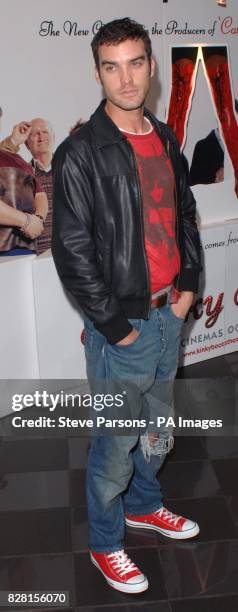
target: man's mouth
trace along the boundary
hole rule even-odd
[[[121,93],[121,95],[126,95],[126,96],[128,95],[129,96],[137,94],[137,90],[133,89],[129,89],[131,90],[123,90],[119,93]]]

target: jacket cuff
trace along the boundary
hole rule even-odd
[[[111,344],[115,344],[124,338],[132,331],[133,327],[129,322],[126,317],[125,317],[120,313],[108,322],[103,324],[94,323],[95,328],[106,337],[107,341]]]
[[[180,271],[177,287],[179,291],[191,291],[195,293],[199,292],[198,291],[199,271],[197,271],[193,269],[187,269],[185,268]]]

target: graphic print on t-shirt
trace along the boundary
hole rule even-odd
[[[171,163],[158,136],[154,130],[148,134],[137,135],[125,133],[135,152],[140,180],[143,204],[144,234],[146,252],[150,276],[151,292],[153,293],[172,283],[179,270],[179,254],[176,242],[175,231],[176,226],[174,192],[174,176]]]

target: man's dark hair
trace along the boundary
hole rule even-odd
[[[151,45],[151,41],[147,31],[142,24],[140,24],[127,17],[126,18],[118,19],[109,22],[101,27],[94,37],[91,44],[93,54],[97,70],[99,67],[99,56],[98,52],[99,46],[104,44],[111,45],[109,44],[116,45],[122,43],[128,39],[135,40],[141,39],[144,43],[147,56],[150,62],[152,52]]]

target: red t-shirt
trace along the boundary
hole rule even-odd
[[[175,181],[172,166],[161,141],[154,129],[150,133],[142,134],[133,134],[123,131],[133,148],[136,157],[140,180],[143,204],[144,232],[145,246],[150,277],[151,293],[155,293],[172,283],[180,268],[180,258],[175,236],[176,228],[175,201],[174,196]]]
[[[33,169],[31,165],[18,155],[1,150],[0,153],[0,200],[12,207],[22,211],[32,213],[34,209],[34,198],[35,194],[44,191],[41,186],[39,180],[35,178]],[[3,252],[18,247],[33,249],[34,245],[32,240],[24,236],[17,227],[12,227],[0,225],[0,251]]]

